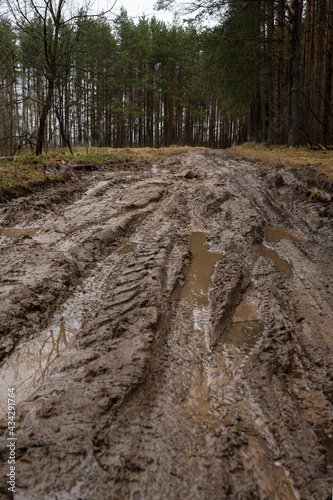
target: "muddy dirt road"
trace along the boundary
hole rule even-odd
[[[71,181],[2,207],[0,217],[1,281],[0,285],[1,407],[1,498],[11,498],[7,482],[8,467],[7,388],[16,388],[16,500],[89,500],[218,500],[222,499],[327,500],[333,489],[333,354],[332,309],[333,255],[331,185],[309,169],[295,171],[254,164],[231,157],[225,151],[193,150],[159,160],[154,166],[117,166],[106,163],[89,172],[74,170]],[[184,177],[191,168],[194,175]]]

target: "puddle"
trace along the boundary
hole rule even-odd
[[[126,244],[126,245],[119,249],[120,250],[116,253],[122,254],[126,254],[134,252],[136,249],[136,244]]]
[[[299,243],[304,242],[306,238],[300,234],[289,230],[282,227],[271,227],[267,229],[265,236],[267,241],[272,242],[279,240],[283,238],[286,238],[290,240],[294,243]]]
[[[30,396],[41,382],[61,351],[66,348],[73,337],[80,327],[80,323],[74,318],[61,318],[47,331],[38,338],[30,342],[23,344],[17,349],[6,359],[0,365],[0,413],[5,414],[6,408],[8,387],[16,387],[16,402],[17,404]]]
[[[209,251],[209,246],[206,242],[207,234],[202,232],[195,231],[191,234],[189,242],[189,249],[193,256],[189,269],[187,283],[183,291],[183,297],[190,299],[197,305],[208,306],[208,289],[212,282],[212,277],[216,263],[223,255],[219,253],[214,253]]]
[[[35,235],[40,228],[29,228],[23,229],[19,228],[15,228],[13,229],[0,229],[0,234],[12,238],[14,238],[25,235],[27,236],[31,236]]]
[[[209,251],[209,246],[206,242],[208,232],[198,221],[192,220],[191,225],[192,231],[189,241],[189,249],[192,255],[185,286],[182,292],[182,297],[181,301],[186,312],[181,319],[182,328],[184,332],[182,342],[187,351],[193,353],[193,358],[199,353],[204,357],[209,353],[206,341],[206,331],[208,327],[210,318],[209,309],[208,289],[211,284],[216,262],[221,258],[222,254]],[[209,382],[204,364],[204,359],[199,359],[194,362],[191,386],[183,404],[183,413],[198,425],[215,429],[219,424],[219,417],[212,409]]]
[[[261,334],[263,330],[263,324],[259,321],[241,321],[233,324],[229,330],[223,336],[223,344],[235,346],[245,350],[249,349],[254,346],[259,339]]]
[[[235,310],[233,317],[233,323],[237,323],[245,321],[255,321],[259,320],[259,316],[257,310],[258,305],[259,307],[259,301],[257,301],[256,307],[255,304],[250,302],[245,298],[244,298],[240,304],[239,304]]]
[[[256,470],[256,478],[261,489],[265,494],[265,498],[272,500],[300,500],[298,493],[294,488],[288,471],[285,467],[285,461],[283,458],[277,459],[265,440],[257,433],[247,433],[248,443],[247,449],[243,453],[248,469]]]
[[[279,461],[281,454],[272,451],[256,426],[252,429],[250,425],[253,420],[247,402],[238,386],[239,381],[234,377],[249,352],[260,338],[265,327],[259,319],[257,308],[258,304],[255,297],[247,295],[235,310],[232,327],[225,333],[213,351],[209,351],[207,339],[211,316],[208,293],[216,263],[221,258],[222,254],[210,252],[207,242],[207,231],[196,221],[191,221],[192,232],[189,242],[189,249],[192,254],[192,259],[189,268],[186,283],[182,291],[177,318],[175,326],[182,356],[190,362],[190,382],[180,409],[195,437],[202,435],[208,444],[210,439],[224,433],[236,425],[240,432],[245,432],[249,445],[244,448],[244,463],[248,470],[253,469],[264,492],[273,500],[293,500],[298,499],[283,463]],[[291,266],[274,252],[263,246],[262,253],[270,258],[278,259],[278,268],[291,273]],[[235,416],[240,416],[239,420],[239,424],[235,423]]]
[[[185,286],[182,293],[181,307],[186,308],[187,313],[183,314],[179,322],[184,330],[183,345],[190,354],[193,365],[192,380],[188,393],[183,402],[182,411],[193,423],[194,431],[197,426],[208,429],[213,432],[221,425],[221,415],[212,406],[211,390],[215,395],[220,392],[221,400],[226,403],[229,394],[233,378],[233,374],[243,361],[246,354],[256,343],[259,339],[263,330],[263,324],[259,321],[257,312],[254,304],[243,301],[238,307],[234,317],[243,319],[241,320],[236,319],[229,331],[225,333],[220,345],[220,352],[216,349],[211,353],[208,347],[207,336],[210,317],[208,291],[211,284],[216,262],[221,258],[223,254],[210,252],[205,228],[200,225],[204,232],[196,230],[190,235],[189,246],[192,257]],[[198,228],[198,223],[192,221],[192,227]]]
[[[293,273],[292,272],[292,267],[290,263],[284,259],[281,258],[274,250],[267,248],[264,244],[260,244],[259,247],[260,254],[264,257],[274,262],[279,270],[280,271],[289,274]]]
[[[195,219],[192,219],[190,225],[192,231],[194,232],[207,233],[205,234],[209,233],[209,231],[203,227],[200,223],[200,222]]]
[[[220,426],[220,416],[211,409],[211,402],[209,381],[205,372],[203,365],[200,362],[194,369],[192,384],[190,388],[186,403],[187,409],[192,419],[205,428],[208,428],[213,431]]]

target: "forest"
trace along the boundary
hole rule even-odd
[[[108,15],[92,16],[84,7],[74,15],[70,12],[66,0],[43,1],[41,6],[33,0],[8,4],[8,9],[2,10],[0,21],[0,95],[0,154],[14,154],[27,146],[38,155],[52,147],[92,146],[127,147],[184,145],[224,148],[250,140],[272,144],[287,144],[292,147],[303,144],[322,149],[333,145],[332,68],[333,44],[333,0],[282,0],[210,1],[191,5],[194,19],[186,22],[174,21],[173,25],[142,17],[135,23],[124,10],[110,21]],[[213,25],[206,26],[199,13],[214,19]],[[161,0],[159,8],[166,8],[173,2]]]
[[[92,0],[0,0],[0,500],[332,500],[333,476],[333,77],[333,0],[179,0],[155,0],[157,9],[174,13],[173,22],[165,22],[163,16],[133,18],[111,0],[110,11],[94,12]]]

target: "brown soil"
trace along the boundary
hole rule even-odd
[[[254,164],[234,157],[224,151],[194,150],[161,159],[151,166],[105,164],[72,169],[68,181],[0,207],[1,280],[0,285],[0,392],[1,430],[0,449],[2,469],[0,498],[11,498],[7,482],[8,466],[7,387],[17,388],[16,500],[172,500],[273,499],[325,500],[331,495],[333,483],[333,378],[332,285],[333,281],[332,184],[310,168],[293,170]],[[191,169],[196,176],[185,177]]]

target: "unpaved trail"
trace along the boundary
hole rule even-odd
[[[1,498],[11,498],[6,481],[8,470],[7,387],[17,388],[16,499],[209,500],[221,499],[326,500],[333,490],[333,351],[332,310],[333,255],[331,185],[309,169],[295,171],[254,164],[233,158],[223,151],[193,150],[161,160],[151,167],[125,168],[103,165],[93,172],[77,173],[72,181],[34,196],[19,199],[1,209],[1,281],[0,285],[1,351],[1,461],[2,467]],[[193,168],[196,178],[184,177]]]

